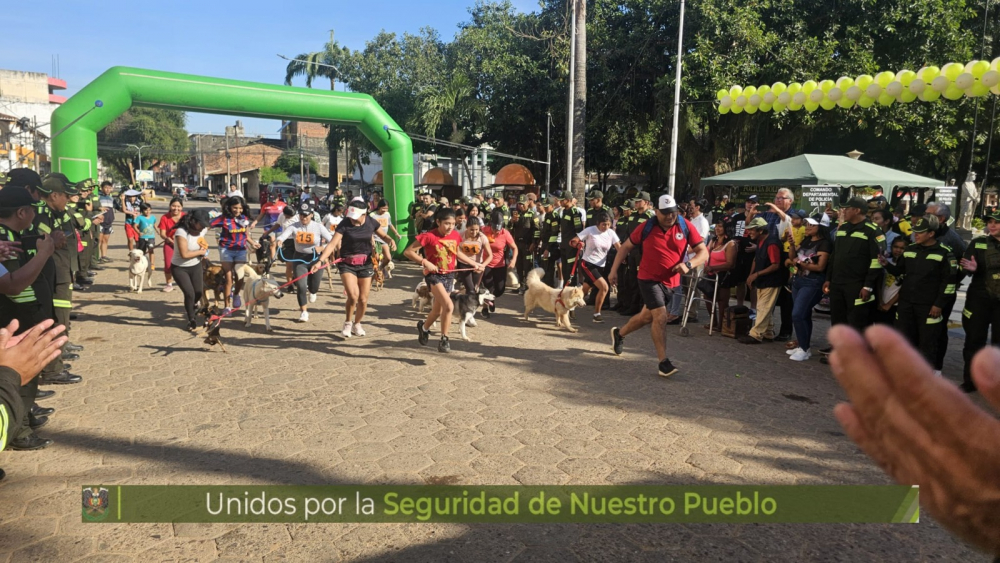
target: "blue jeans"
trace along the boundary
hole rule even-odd
[[[792,315],[792,322],[800,348],[806,351],[810,349],[813,326],[812,315],[813,308],[819,303],[823,295],[822,288],[825,281],[825,276],[814,272],[808,276],[796,275],[792,284],[792,298],[793,302]]]

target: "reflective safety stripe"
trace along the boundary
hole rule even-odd
[[[866,233],[862,232],[853,232],[849,235],[852,237],[857,238],[864,240],[868,240],[868,236]]]
[[[38,225],[38,230],[43,233],[47,234],[51,233],[51,230],[49,226],[43,223],[42,223]]]
[[[72,306],[71,301],[67,300],[53,299],[53,306],[56,308],[71,308]]]
[[[946,294],[955,294],[957,289],[957,285],[955,284],[951,284],[946,287],[945,295]]]
[[[857,299],[855,300],[855,304],[856,306],[863,305],[870,302],[874,301],[874,294],[867,299],[868,300]]]
[[[971,318],[973,314],[969,309],[964,309],[963,312],[963,316],[967,318]]]
[[[916,252],[904,252],[904,257],[907,258],[916,258],[917,254]]]
[[[878,259],[873,259],[870,264],[870,268],[880,268],[881,266]]]
[[[0,403],[0,452],[4,449],[7,439],[7,435],[10,422],[6,406]]]
[[[988,248],[987,244],[985,243],[976,243],[975,248],[975,249],[980,250],[987,250]]]
[[[942,255],[934,254],[930,254],[926,255],[927,260],[937,261],[939,262],[943,260],[944,257]]]
[[[845,231],[842,230],[838,231],[836,236],[839,237],[845,236],[844,237],[848,236],[848,233]]]
[[[83,247],[87,247],[88,246],[88,242],[86,241],[81,241],[81,243]]]
[[[940,317],[936,318],[928,317],[926,323],[927,324],[936,324],[941,323],[944,319],[943,315]]]

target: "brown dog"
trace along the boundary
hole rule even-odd
[[[203,293],[201,303],[202,311],[208,311],[210,304],[208,295],[210,290],[214,292],[214,303],[220,310],[223,304],[223,297],[225,286],[225,274],[221,266],[212,263],[207,257],[203,257],[202,263],[203,269]]]

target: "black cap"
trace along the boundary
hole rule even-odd
[[[634,202],[641,201],[650,202],[651,200],[649,192],[643,191],[639,191],[636,195],[636,197],[631,200],[633,204]]]
[[[759,201],[759,199],[757,195],[750,195],[747,199],[747,201],[754,202],[756,202],[755,203]]]
[[[846,208],[854,208],[863,211],[867,212],[868,208],[868,202],[863,198],[855,196],[849,199],[844,206]]]
[[[913,233],[921,233],[931,231],[933,230],[930,227],[929,221],[925,218],[922,217],[913,221],[911,228]]]
[[[204,228],[207,228],[211,222],[211,218],[207,209],[203,208],[200,208],[192,210],[188,214]]]
[[[69,196],[79,195],[76,185],[69,180],[66,176],[60,173],[51,173],[46,176],[42,183],[40,191],[47,194],[56,193],[63,193]]]
[[[314,207],[311,200],[307,200],[300,203],[297,210],[300,215],[310,215],[314,212]]]
[[[25,168],[14,169],[7,173],[7,186],[19,186],[29,188],[42,188],[42,180],[38,173],[33,170]]]
[[[27,206],[31,206],[34,202],[34,198],[29,193],[26,188],[19,186],[8,186],[0,191],[0,208],[5,209],[16,209]]]

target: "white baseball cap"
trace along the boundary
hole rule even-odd
[[[365,213],[365,209],[366,208],[362,207],[363,203],[356,200],[351,202],[350,206],[346,210],[345,214],[349,219],[356,220],[360,219]]]
[[[657,209],[662,212],[673,212],[677,210],[677,206],[676,202],[674,198],[668,194],[664,194],[658,198],[658,204]]]
[[[820,225],[820,222],[815,219],[812,218],[812,217],[808,217],[804,219],[805,223],[812,226],[816,226]]]

